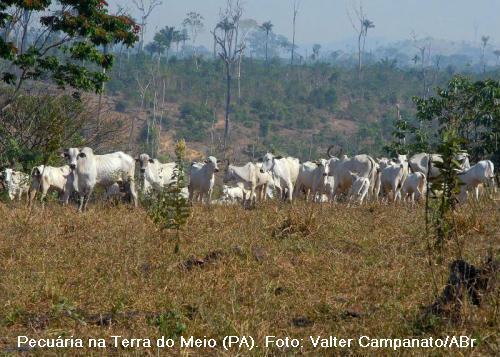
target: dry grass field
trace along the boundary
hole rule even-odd
[[[429,253],[422,208],[399,206],[330,207],[300,203],[291,205],[268,202],[253,210],[245,210],[241,207],[196,207],[182,236],[180,253],[176,255],[171,234],[157,229],[142,208],[135,210],[126,205],[96,205],[84,214],[77,214],[74,209],[51,205],[43,212],[36,208],[30,217],[25,207],[0,204],[0,354],[23,351],[36,355],[179,355],[236,355],[238,350],[225,351],[220,343],[226,335],[252,335],[259,347],[251,351],[241,350],[240,355],[288,355],[298,353],[309,355],[368,354],[499,355],[499,288],[485,295],[480,307],[472,306],[466,298],[458,316],[421,320],[422,307],[431,304],[445,285],[451,261],[457,258],[457,241],[447,242],[442,252],[443,260],[439,263],[434,249]],[[456,216],[464,260],[479,266],[490,251],[498,260],[500,248],[500,209],[497,201],[463,207]],[[307,342],[308,336],[331,336],[356,339],[363,334],[375,338],[393,338],[464,335],[478,339],[479,345],[473,350],[443,349],[368,349],[357,346],[351,349],[315,349]],[[114,348],[109,338],[114,335],[155,339],[162,335],[176,338],[180,335],[215,338],[218,342],[217,348],[186,349]],[[70,350],[18,349],[15,341],[18,335],[40,338],[75,337],[86,339],[91,337],[108,339],[107,349],[74,349]],[[303,338],[302,348],[262,347],[267,335]],[[429,254],[433,255],[433,264],[429,265]]]

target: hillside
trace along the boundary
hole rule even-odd
[[[427,68],[423,70],[398,68],[395,63],[387,60],[366,67],[360,77],[355,69],[323,63],[315,63],[291,67],[277,60],[266,63],[259,60],[245,59],[242,64],[240,85],[237,77],[233,79],[231,123],[231,153],[236,158],[250,158],[267,150],[272,149],[307,159],[324,153],[325,148],[334,143],[342,145],[348,153],[368,152],[374,154],[382,154],[384,145],[390,141],[396,114],[396,105],[400,106],[403,117],[412,123],[414,112],[412,97],[432,94],[434,88],[445,84],[454,73]],[[158,156],[172,153],[172,142],[181,137],[186,139],[189,147],[199,154],[218,152],[223,134],[224,118],[225,84],[222,65],[219,61],[201,60],[197,68],[191,59],[179,60],[175,57],[160,61],[145,54],[119,57],[110,75],[112,79],[106,86],[106,95],[113,98],[115,110],[138,119],[135,139],[136,151],[158,151]],[[147,144],[153,142],[155,135],[161,137],[161,143],[155,147]],[[496,73],[487,73],[491,77]]]

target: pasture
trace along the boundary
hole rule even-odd
[[[453,313],[434,319],[421,320],[423,306],[431,304],[447,282],[450,261],[457,258],[457,241],[445,242],[440,263],[432,238],[425,235],[424,207],[412,208],[406,205],[369,205],[348,208],[343,203],[332,206],[298,202],[292,205],[278,202],[266,202],[249,211],[237,206],[195,206],[181,237],[180,254],[174,254],[173,234],[158,230],[142,208],[134,209],[128,205],[95,204],[84,214],[50,203],[43,213],[37,206],[31,214],[20,203],[0,204],[0,353],[16,352],[16,336],[25,335],[34,338],[78,337],[82,338],[119,336],[155,339],[163,335],[178,339],[179,335],[213,338],[219,342],[217,348],[182,349],[184,355],[237,355],[237,350],[223,351],[220,342],[227,335],[252,335],[259,347],[249,352],[243,349],[239,354],[259,356],[302,353],[306,355],[357,354],[387,355],[395,352],[390,349],[315,349],[305,340],[310,336],[354,338],[364,335],[375,338],[440,337],[451,335],[467,335],[477,339],[479,344],[474,350],[440,349],[401,349],[396,353],[498,355],[499,326],[498,319],[499,288],[485,295],[480,307],[472,306],[466,298],[459,314]],[[462,206],[456,213],[455,220],[463,247],[462,259],[479,266],[490,251],[497,258],[500,246],[500,208],[497,201],[483,201]],[[140,349],[108,347],[105,352],[94,349],[50,350],[27,350],[34,355],[59,354],[82,355],[96,354],[179,355],[179,347],[158,351],[155,347]],[[262,347],[267,335],[304,338],[302,349]]]

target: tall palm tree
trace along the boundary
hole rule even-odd
[[[266,35],[265,52],[265,56],[266,64],[268,61],[268,48],[269,36],[272,31],[274,25],[269,21],[265,22],[260,26],[260,28],[261,30],[265,31]]]

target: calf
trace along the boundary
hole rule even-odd
[[[348,197],[350,202],[356,202],[356,200],[359,204],[363,204],[364,199],[366,198],[370,189],[370,181],[368,178],[359,176],[355,173],[351,173],[352,184],[349,193]]]
[[[41,200],[43,205],[46,196],[50,189],[54,189],[58,191],[63,204],[67,204],[70,196],[73,190],[73,173],[68,165],[61,167],[54,167],[41,165],[32,169],[31,177],[32,181],[30,191],[30,206],[39,190],[41,193]]]
[[[21,201],[23,194],[28,195],[30,184],[30,180],[29,175],[21,172],[15,171],[9,168],[5,168],[3,175],[3,179],[8,192],[9,200],[13,200],[17,198],[18,201]]]

